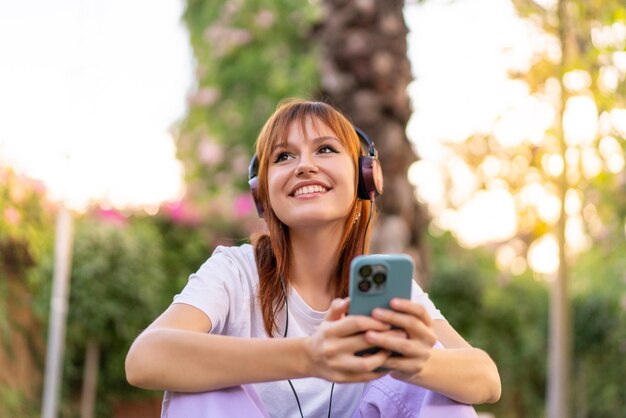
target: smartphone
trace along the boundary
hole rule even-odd
[[[371,316],[372,310],[377,307],[391,309],[390,302],[392,298],[410,299],[414,268],[414,263],[411,257],[405,254],[373,254],[355,257],[351,263],[349,291],[350,303],[348,315],[362,315]],[[359,355],[371,354],[380,351],[376,346],[356,353]]]

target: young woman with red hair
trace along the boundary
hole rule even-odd
[[[501,389],[498,371],[492,359],[483,351],[468,344],[444,318],[415,282],[410,300],[393,299],[392,310],[376,309],[371,317],[348,315],[348,278],[351,259],[368,251],[369,229],[375,217],[374,195],[382,189],[380,173],[370,171],[366,194],[359,193],[360,160],[364,155],[361,136],[343,115],[326,103],[292,100],[281,104],[260,132],[251,171],[253,190],[259,211],[266,221],[267,231],[254,236],[251,245],[216,248],[169,307],[135,340],[126,358],[126,372],[129,383],[144,388],[165,390],[163,417],[176,416],[173,399],[189,394],[215,393],[243,386],[259,405],[263,416],[280,417],[354,416],[361,407],[365,384],[384,377],[405,386],[424,388],[466,405],[498,401]],[[375,346],[383,349],[369,356],[358,356],[354,353]],[[376,159],[370,142],[369,159]],[[396,351],[402,356],[389,356]]]

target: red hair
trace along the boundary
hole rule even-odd
[[[259,279],[258,296],[266,332],[270,337],[277,330],[275,313],[286,303],[281,283],[281,277],[285,279],[285,284],[289,289],[290,277],[290,265],[288,261],[291,251],[291,245],[287,228],[276,216],[269,203],[268,182],[267,175],[270,156],[274,145],[286,143],[289,129],[292,123],[300,123],[302,131],[306,137],[305,123],[310,119],[314,124],[321,123],[331,129],[337,136],[351,156],[356,174],[354,181],[355,195],[353,205],[345,221],[344,232],[341,238],[335,270],[337,279],[334,283],[335,297],[348,297],[349,266],[353,258],[363,251],[367,252],[369,242],[366,232],[368,217],[372,203],[368,200],[358,200],[356,196],[358,177],[358,160],[362,150],[359,139],[352,125],[342,114],[326,103],[291,99],[281,103],[262,129],[256,141],[256,153],[258,160],[258,197],[264,209],[264,217],[269,233],[252,236]],[[355,223],[356,214],[361,214]]]

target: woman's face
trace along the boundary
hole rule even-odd
[[[322,123],[314,123],[308,118],[306,124],[307,140],[298,121],[290,125],[286,145],[276,145],[269,156],[268,179],[268,187],[270,204],[278,218],[291,229],[317,227],[332,223],[343,224],[350,211],[355,198],[355,169],[352,158],[336,134]]]

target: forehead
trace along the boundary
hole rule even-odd
[[[306,141],[310,141],[313,138],[324,136],[328,136],[337,137],[337,133],[322,121],[312,117],[308,117],[301,120],[295,120],[290,123],[285,140],[288,142],[302,138]]]

